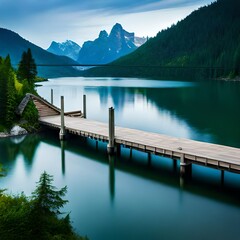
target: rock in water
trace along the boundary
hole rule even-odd
[[[13,127],[10,132],[10,135],[16,136],[19,135],[23,135],[28,133],[27,130],[17,125]]]

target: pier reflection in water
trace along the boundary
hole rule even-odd
[[[207,212],[211,208],[213,212],[229,210],[229,205],[236,213],[240,211],[239,197],[240,187],[240,176],[230,173],[226,173],[223,186],[220,171],[193,165],[193,175],[191,181],[185,181],[183,187],[179,181],[179,163],[174,160],[152,155],[150,159],[148,154],[131,149],[121,148],[121,155],[109,156],[106,151],[106,143],[98,142],[98,146],[94,140],[73,136],[69,136],[67,141],[60,142],[55,132],[49,131],[40,135],[27,136],[21,143],[10,144],[10,138],[7,145],[0,142],[1,153],[5,152],[4,157],[6,161],[4,165],[8,165],[8,177],[1,179],[1,187],[7,187],[14,192],[20,192],[24,190],[28,195],[32,191],[39,176],[39,168],[53,174],[57,186],[68,185],[68,193],[67,198],[70,202],[64,211],[70,211],[74,226],[80,233],[84,227],[86,234],[93,227],[98,230],[98,224],[105,228],[100,222],[103,216],[107,221],[112,221],[111,225],[112,229],[108,234],[109,240],[117,229],[115,224],[120,225],[122,232],[126,226],[120,222],[124,221],[143,236],[149,232],[140,224],[141,228],[125,219],[130,213],[130,219],[136,221],[141,211],[146,215],[146,220],[142,220],[145,226],[154,229],[156,237],[163,229],[156,223],[151,223],[151,227],[146,221],[150,221],[150,212],[156,209],[152,216],[156,220],[160,221],[161,215],[167,210],[170,214],[170,218],[177,217],[174,221],[179,221],[179,211],[186,210],[185,214],[189,215],[192,207],[188,210],[184,207],[187,203],[195,205],[194,201],[198,201],[199,209],[195,209],[195,214],[200,214],[201,211]],[[34,150],[28,150],[30,141]],[[148,214],[146,210],[148,205],[151,206]],[[21,171],[21,165],[23,165],[26,171]],[[201,220],[197,217],[196,221],[200,224]],[[175,213],[171,212],[171,208],[175,209]],[[14,151],[15,159],[11,156]],[[204,204],[205,211],[200,204]],[[133,211],[138,216],[133,216]],[[171,236],[170,232],[165,235]],[[216,206],[211,204],[217,202]],[[234,216],[235,221],[239,220]],[[139,235],[134,232],[134,236]],[[116,215],[113,219],[112,214]]]

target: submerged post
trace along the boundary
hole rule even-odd
[[[53,89],[51,89],[51,104],[53,104]]]
[[[83,95],[83,118],[86,118],[86,95]]]
[[[114,108],[112,107],[110,108],[109,109],[109,142],[107,146],[108,153],[110,154],[114,154],[116,149],[115,148],[115,143],[114,145],[115,139],[115,131],[114,114]]]
[[[149,151],[148,153],[148,166],[151,167],[151,161],[152,163],[151,154]]]
[[[132,147],[130,147],[130,159],[132,159]]]
[[[115,160],[115,156],[112,155],[108,155],[109,161],[109,183],[110,193],[111,199],[113,202],[115,195],[115,170],[114,166]]]
[[[224,186],[224,170],[221,170],[221,185]]]
[[[61,127],[59,135],[60,140],[64,140],[65,138],[65,130],[64,115],[64,98],[65,97],[61,96]]]
[[[191,178],[192,166],[192,164],[186,161],[184,154],[181,155],[180,164],[180,177],[187,178]]]
[[[65,175],[65,141],[60,140],[62,141],[60,141],[61,147],[61,153],[62,167],[62,174]]]

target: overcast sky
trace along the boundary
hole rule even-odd
[[[116,23],[121,23],[124,29],[130,32],[135,32],[136,36],[145,36],[153,37],[161,30],[170,26],[190,14],[193,10],[197,9],[201,6],[207,5],[215,0],[0,0],[0,27],[10,29],[20,34],[21,36],[43,48],[48,48],[52,40],[62,42],[68,39],[75,41],[81,46],[85,40],[94,40],[98,35],[101,30],[105,30],[109,33],[112,27]]]

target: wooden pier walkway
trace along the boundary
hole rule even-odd
[[[61,99],[61,109],[57,108],[43,99],[30,94],[31,98],[34,102],[40,114],[39,121],[41,124],[52,128],[56,128],[60,129],[60,135],[62,134],[69,133],[94,139],[97,141],[101,141],[108,142],[108,147],[113,148],[123,146],[131,149],[135,149],[152,154],[168,157],[176,160],[180,160],[180,170],[184,174],[188,167],[192,164],[198,164],[233,172],[240,173],[240,149],[226,146],[196,141],[168,136],[134,129],[120,127],[114,125],[114,109],[110,108],[109,111],[109,124],[86,119],[86,96],[84,96],[84,114],[79,111],[68,113],[64,113],[64,105],[63,96]]]
[[[240,149],[219,145],[179,138],[153,133],[128,128],[116,127],[115,128],[115,143],[122,145],[125,147],[131,148],[150,153],[177,159],[181,159],[182,162],[193,163],[214,167],[219,169],[231,171],[240,173]],[[88,120],[88,119],[65,116],[65,128],[67,132],[85,137],[93,138],[94,139],[108,142],[109,139],[108,134],[109,129],[108,124],[100,122]],[[61,121],[60,116],[48,116],[39,118],[41,124],[56,128],[61,128]]]

